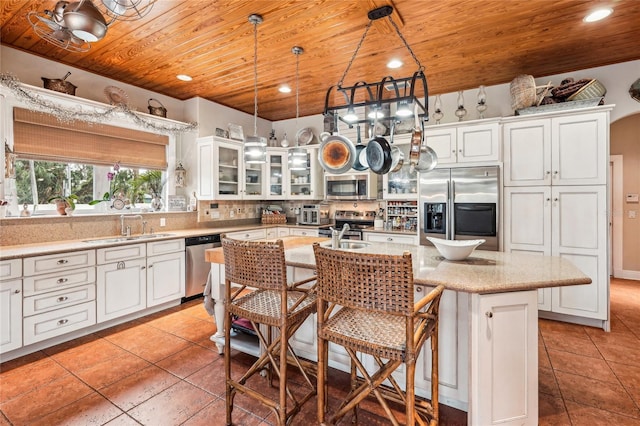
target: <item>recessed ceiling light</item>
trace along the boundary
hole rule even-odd
[[[387,67],[393,69],[395,69],[400,67],[404,64],[398,59],[392,59],[387,63]]]
[[[192,77],[188,75],[184,74],[180,74],[176,76],[179,80],[184,81],[192,81]]]
[[[284,93],[289,93],[291,92],[291,88],[287,85],[283,85],[278,88],[279,92]]]
[[[610,8],[601,8],[593,11],[588,14],[583,20],[585,22],[595,22],[603,19],[609,16],[614,11]]]

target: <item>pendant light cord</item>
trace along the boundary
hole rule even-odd
[[[257,136],[257,125],[258,103],[258,82],[257,59],[257,25],[259,24],[258,20],[253,20],[254,28],[254,132],[254,136]]]

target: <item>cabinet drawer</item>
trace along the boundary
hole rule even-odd
[[[24,345],[28,345],[57,336],[81,329],[95,324],[96,320],[96,306],[94,300],[77,305],[27,317],[23,320]]]
[[[79,269],[53,273],[24,278],[24,292],[25,296],[29,296],[50,291],[64,289],[75,286],[87,284],[95,282],[95,267]]]
[[[126,245],[106,248],[97,249],[96,258],[97,256],[97,263],[100,265],[113,262],[138,258],[146,256],[146,244],[143,243],[139,244]]]
[[[169,240],[147,243],[147,256],[151,256],[168,253],[183,251],[185,250],[185,239],[172,239],[174,240]]]
[[[227,237],[229,238],[241,240],[253,240],[262,239],[266,238],[266,229],[254,229],[256,230],[241,231],[237,232],[227,233]]]
[[[95,250],[81,251],[34,257],[25,258],[23,266],[24,268],[24,276],[30,276],[39,274],[74,269],[80,267],[95,265]]]
[[[7,280],[15,278],[22,276],[22,259],[13,259],[11,260],[6,260],[0,261],[0,280]]]
[[[290,235],[295,236],[304,236],[317,237],[318,235],[318,230],[316,229],[306,229],[292,228],[294,229],[290,229]]]
[[[71,306],[90,301],[95,300],[95,284],[89,284],[82,286],[24,298],[23,312],[24,316],[28,316],[45,312],[64,307]]]
[[[386,242],[395,243],[410,244],[417,245],[417,237],[411,235],[389,234],[369,233],[365,233],[364,240],[371,242]]]

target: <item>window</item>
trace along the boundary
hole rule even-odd
[[[108,211],[112,203],[107,202],[90,205],[90,201],[103,199],[105,193],[123,198],[125,209],[136,209],[148,207],[154,195],[159,195],[162,190],[162,172],[120,167],[115,173],[112,167],[79,163],[68,163],[40,160],[16,159],[16,190],[18,205],[38,206],[34,210],[36,214],[55,214],[55,205],[48,202],[53,197],[73,194],[78,197],[76,204],[76,211],[91,213]],[[149,178],[157,178],[151,182]],[[107,175],[111,174],[112,180]]]

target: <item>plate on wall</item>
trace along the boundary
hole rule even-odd
[[[126,106],[128,105],[128,96],[124,90],[115,86],[107,86],[104,91],[105,94],[110,104],[115,106],[119,105]]]

